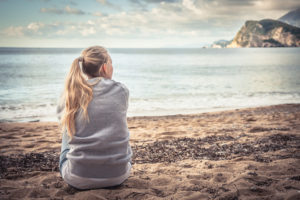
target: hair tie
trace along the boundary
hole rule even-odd
[[[79,62],[83,62],[83,56],[79,56],[78,59]]]
[[[79,57],[78,58],[78,64],[80,68],[81,72],[83,72],[83,70],[82,67],[83,69],[82,65],[83,61],[83,57],[81,56]]]
[[[81,73],[81,74],[86,81],[88,78],[84,72],[83,71],[83,64],[82,66],[83,62],[83,56],[79,56],[81,57],[78,57],[78,63]]]

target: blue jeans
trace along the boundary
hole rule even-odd
[[[61,150],[59,162],[59,168],[61,176],[62,176],[62,166],[65,161],[67,161],[67,159],[66,155],[69,151],[70,150],[69,143],[69,138],[70,140],[69,134],[68,136],[66,129],[62,134],[62,139]]]

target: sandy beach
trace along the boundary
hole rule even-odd
[[[61,136],[56,122],[4,123],[0,123],[0,199],[147,199],[220,199],[224,200],[245,199],[268,199],[273,200],[290,199],[300,199],[300,104],[285,104],[280,105],[187,115],[182,115],[151,117],[134,117],[128,118],[128,125],[130,132],[130,142],[134,153],[132,158],[133,166],[130,177],[119,186],[94,190],[80,191],[68,186],[61,178],[58,169]]]

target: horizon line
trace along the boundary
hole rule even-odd
[[[175,49],[193,49],[208,48],[208,46],[202,46],[198,47],[106,47],[104,48],[111,49],[172,49],[170,48]],[[58,48],[69,49],[83,49],[88,47],[23,47],[11,46],[13,47],[7,46],[0,46],[0,48],[18,48],[22,48],[27,49],[25,48],[32,49],[54,49]],[[94,45],[97,46],[99,45]]]

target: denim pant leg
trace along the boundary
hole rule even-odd
[[[69,141],[70,137],[68,135],[66,130],[65,130],[62,135],[61,154],[60,152],[59,167],[60,173],[62,176],[62,171],[61,173],[63,163],[68,160],[67,159],[66,154],[68,153],[70,149],[69,145]]]

